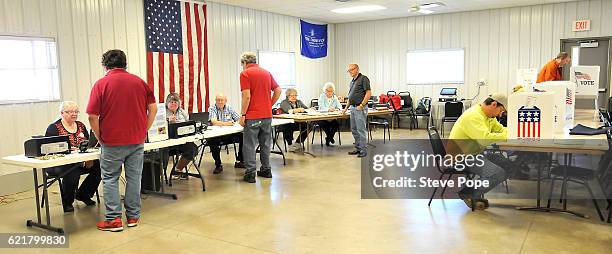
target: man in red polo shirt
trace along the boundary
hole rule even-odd
[[[90,125],[101,145],[101,152],[100,159],[105,205],[105,220],[97,224],[98,229],[108,231],[119,231],[123,230],[121,206],[118,181],[121,174],[123,164],[125,168],[126,186],[124,203],[125,207],[128,227],[136,226],[140,217],[140,188],[143,164],[144,143],[147,135],[147,130],[151,127],[157,111],[156,101],[152,91],[144,81],[137,76],[126,72],[126,54],[120,50],[110,50],[102,55],[102,64],[107,72],[105,76],[97,81],[92,88],[87,108]]]
[[[270,73],[257,65],[257,58],[255,52],[246,52],[241,55],[241,63],[243,70],[240,75],[240,83],[242,94],[242,99],[240,124],[244,126],[243,137],[243,155],[246,169],[244,177],[244,181],[251,183],[255,183],[256,159],[256,150],[258,143],[260,148],[260,155],[261,167],[257,174],[259,177],[272,178],[271,168],[269,159],[271,150],[272,114],[271,109],[281,95],[281,89],[276,82]],[[271,97],[271,90],[273,93]]]

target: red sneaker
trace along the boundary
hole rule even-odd
[[[139,219],[140,218],[127,218],[127,226],[130,227],[134,227],[138,225]]]
[[[97,223],[97,228],[100,230],[105,231],[118,232],[123,230],[123,228],[121,218],[115,218],[115,219],[108,221],[101,221]]]

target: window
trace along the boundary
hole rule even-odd
[[[292,52],[282,52],[262,51],[258,51],[258,61],[260,66],[265,69],[269,71],[273,76],[275,80],[282,89],[291,88],[296,86],[295,75],[295,54]]]
[[[407,79],[407,84],[464,84],[464,49],[449,49],[447,50],[431,50],[409,51],[407,54],[407,63],[406,67]]]
[[[60,95],[56,41],[51,38],[18,37],[4,36],[0,36],[0,70],[0,79],[2,90],[0,94],[0,103],[9,103],[30,102],[60,100]]]

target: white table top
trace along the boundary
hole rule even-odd
[[[510,141],[496,144],[503,150],[515,150],[541,152],[547,151],[552,152],[572,152],[579,153],[602,154],[609,149],[607,137],[605,134],[595,135],[569,135],[569,129],[566,129],[564,133],[557,133],[552,140],[543,140],[536,142],[527,142],[519,140],[508,140]],[[576,110],[575,115],[575,125],[580,124],[593,128],[597,128],[603,124],[593,119],[594,114],[592,110]]]
[[[59,158],[48,160],[41,160],[27,157],[23,154],[3,157],[0,161],[6,164],[30,168],[46,168],[70,164],[99,159],[100,154],[99,150],[94,150],[87,153],[73,153]],[[233,126],[210,126],[204,133],[175,139],[171,139],[149,143],[145,143],[144,150],[146,151],[168,147],[184,144],[188,142],[192,142],[201,139],[216,137],[243,132],[243,127],[237,124]],[[276,126],[295,122],[291,119],[272,119],[272,125]]]

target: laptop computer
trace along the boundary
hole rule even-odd
[[[189,117],[189,119],[195,121],[196,123],[196,131],[199,132],[205,131],[207,129],[209,120],[209,112],[202,112],[198,113],[192,113]]]

